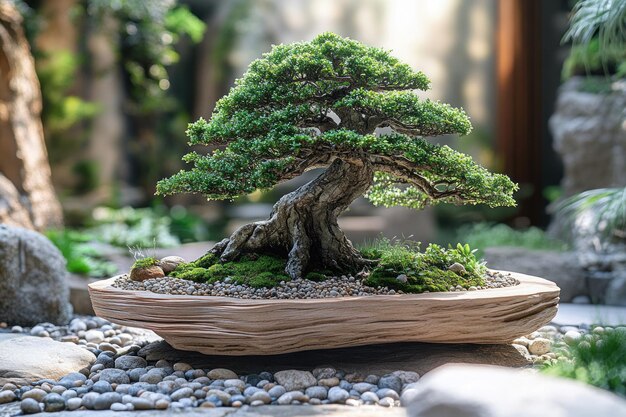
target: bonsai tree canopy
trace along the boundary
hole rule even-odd
[[[275,205],[269,219],[243,226],[211,249],[223,261],[231,261],[243,254],[269,252],[287,256],[286,273],[294,279],[301,277],[312,267],[354,272],[370,262],[362,257],[337,225],[338,216],[357,198],[364,195],[377,205],[420,208],[441,202],[457,204],[487,204],[491,206],[515,206],[512,194],[518,187],[503,175],[490,173],[467,156],[448,147],[429,143],[421,137],[449,134],[469,134],[472,125],[464,111],[442,103],[420,99],[413,90],[428,90],[430,81],[422,72],[417,72],[385,51],[326,32],[310,42],[276,46],[253,64],[228,95],[220,99],[209,122],[201,119],[189,126],[190,145],[209,145],[218,147],[205,156],[192,151],[182,159],[193,166],[159,182],[157,194],[202,193],[210,200],[230,199],[292,179],[313,168],[327,168],[317,178],[281,198]]]

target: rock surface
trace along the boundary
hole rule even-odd
[[[15,334],[0,334],[0,386],[10,382],[19,385],[26,385],[32,382],[47,378],[58,379],[72,372],[76,372],[83,368],[87,367],[96,359],[92,353],[71,343],[63,343],[54,341],[48,338],[26,336]]]
[[[0,224],[0,321],[25,325],[33,325],[42,321],[57,323],[65,323],[69,320],[71,313],[71,307],[69,303],[69,289],[67,283],[67,273],[65,265],[65,260],[59,251],[49,240],[39,233],[30,230]]]
[[[624,117],[623,110],[626,106],[626,91],[623,87],[609,94],[594,94],[580,91],[581,83],[585,81],[583,77],[573,77],[560,87],[555,111],[550,120],[550,128],[552,132],[554,148],[560,155],[563,162],[564,174],[562,185],[565,196],[591,189],[610,187],[626,186],[626,161],[623,157],[626,153],[626,127],[623,123]]]
[[[446,417],[450,416],[463,417],[530,417],[563,416],[574,417],[626,415],[626,400],[608,392],[571,380],[557,378],[499,367],[455,364],[442,367],[425,376],[412,388],[405,390],[402,396],[403,404],[407,406],[408,417]]]
[[[489,268],[518,272],[543,278],[555,282],[560,289],[560,302],[570,302],[575,296],[588,294],[585,282],[585,275],[583,270],[580,266],[576,254],[572,252],[567,252],[540,250],[533,250],[516,247],[491,247],[484,250],[484,257]]]
[[[395,372],[399,369],[416,372],[421,375],[441,365],[453,362],[460,363],[491,364],[512,367],[527,367],[530,363],[511,345],[432,344],[424,343],[404,343],[384,344],[327,350],[319,350],[269,356],[265,356],[260,360],[254,356],[242,357],[211,355],[205,355],[194,352],[177,350],[164,341],[158,341],[149,344],[139,351],[138,355],[149,361],[164,359],[171,363],[184,362],[198,368],[212,369],[218,367],[226,367],[238,373],[257,373],[263,371],[277,372],[286,369],[314,369],[320,364],[331,364],[346,371],[367,375],[371,374],[382,375]]]

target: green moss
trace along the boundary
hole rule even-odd
[[[174,277],[198,282],[211,283],[230,278],[234,284],[245,284],[255,288],[276,286],[282,281],[288,281],[289,278],[284,271],[287,262],[283,259],[267,255],[255,256],[257,255],[247,255],[236,261],[223,263],[219,263],[219,259],[214,254],[207,254],[193,262],[180,264],[170,275]]]
[[[133,269],[136,268],[147,268],[152,266],[157,265],[157,260],[153,257],[147,257],[145,258],[139,259],[135,261],[132,267]]]
[[[200,258],[193,262],[196,266],[204,268],[208,268],[215,264],[219,263],[219,259],[215,254],[209,253],[207,253]]]
[[[386,239],[382,239],[360,251],[366,258],[378,260],[378,265],[374,267],[365,281],[367,285],[375,287],[383,286],[409,293],[448,291],[450,287],[459,285],[464,288],[483,286],[486,269],[483,263],[477,260],[473,250],[467,245],[459,244],[455,247],[450,247],[446,249],[434,244],[429,245],[424,252],[420,251],[419,244],[408,242],[392,242]],[[451,271],[447,268],[454,263],[459,263],[465,267],[466,272],[459,274]],[[396,278],[403,273],[408,279],[404,283]]]

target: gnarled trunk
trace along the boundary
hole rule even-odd
[[[245,253],[259,253],[268,252],[286,255],[288,259],[286,273],[293,279],[301,278],[307,270],[313,267],[344,271],[354,271],[367,263],[352,245],[338,225],[338,216],[357,198],[365,193],[373,182],[373,169],[370,163],[363,159],[356,158],[351,160],[337,159],[317,178],[281,198],[275,205],[269,219],[245,225],[234,232],[231,237],[220,242],[212,249],[213,253],[220,255],[222,261],[231,261]]]

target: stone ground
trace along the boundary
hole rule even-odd
[[[169,412],[173,414],[182,414],[186,417],[310,417],[322,416],[351,417],[405,417],[407,412],[402,408],[389,408],[385,409],[375,406],[367,406],[355,407],[339,405],[320,405],[318,406],[265,406],[253,407],[245,406],[241,408],[189,409]],[[108,414],[112,414],[112,417],[162,417],[165,413],[160,410],[150,410],[146,411],[127,411],[117,412],[89,411],[70,411],[55,413],[54,417],[103,417]],[[0,405],[0,417],[10,417],[19,413],[19,402],[10,404]],[[41,412],[42,416],[51,414]]]
[[[227,368],[240,376],[242,381],[248,382],[246,375],[269,372],[275,375],[279,371],[289,369],[310,370],[326,366],[342,370],[341,381],[351,393],[349,404],[296,405],[269,405],[249,406],[248,393],[244,402],[242,394],[239,407],[195,408],[204,401],[185,398],[180,402],[174,398],[176,388],[167,394],[171,405],[166,415],[182,413],[210,417],[232,416],[236,417],[327,416],[385,416],[394,417],[406,414],[397,401],[388,402],[389,408],[369,404],[363,395],[352,391],[351,387],[373,375],[383,376],[399,370],[413,372],[421,376],[433,369],[447,363],[491,364],[512,368],[528,368],[535,364],[558,359],[552,348],[566,346],[567,339],[587,333],[596,333],[588,323],[596,323],[612,326],[623,323],[626,309],[575,305],[563,305],[555,321],[559,325],[543,327],[540,331],[516,340],[514,345],[480,345],[405,343],[302,352],[272,356],[251,356],[243,357],[211,356],[176,350],[161,340],[156,340],[145,331],[116,326],[97,318],[83,317],[77,320],[86,322],[87,328],[74,325],[57,327],[45,325],[38,329],[25,328],[26,338],[50,342],[69,347],[50,339],[70,341],[76,349],[82,348],[100,356],[109,349],[111,354],[123,358],[144,358],[149,364],[147,371],[159,361],[167,361],[165,367],[181,365],[208,373],[208,369]],[[62,417],[95,417],[106,415],[125,417],[155,417],[161,410],[139,411],[113,411],[96,414],[91,410],[82,410],[61,411]],[[0,405],[0,417],[21,415],[18,401]],[[88,392],[98,380],[102,366],[91,365],[87,387]],[[187,383],[178,375],[163,379],[187,386],[197,375],[187,377]],[[48,391],[58,388],[53,380],[34,384]],[[403,389],[397,392],[403,396],[410,383],[402,383]],[[371,392],[363,392],[371,396],[378,388],[372,386]],[[139,399],[141,392],[126,397]],[[5,361],[0,357],[0,375]],[[271,404],[277,404],[278,397],[272,397]],[[10,328],[0,329],[7,336]],[[194,401],[194,409],[189,406],[189,401]],[[207,391],[217,387],[206,387]],[[263,393],[269,402],[269,395]]]

